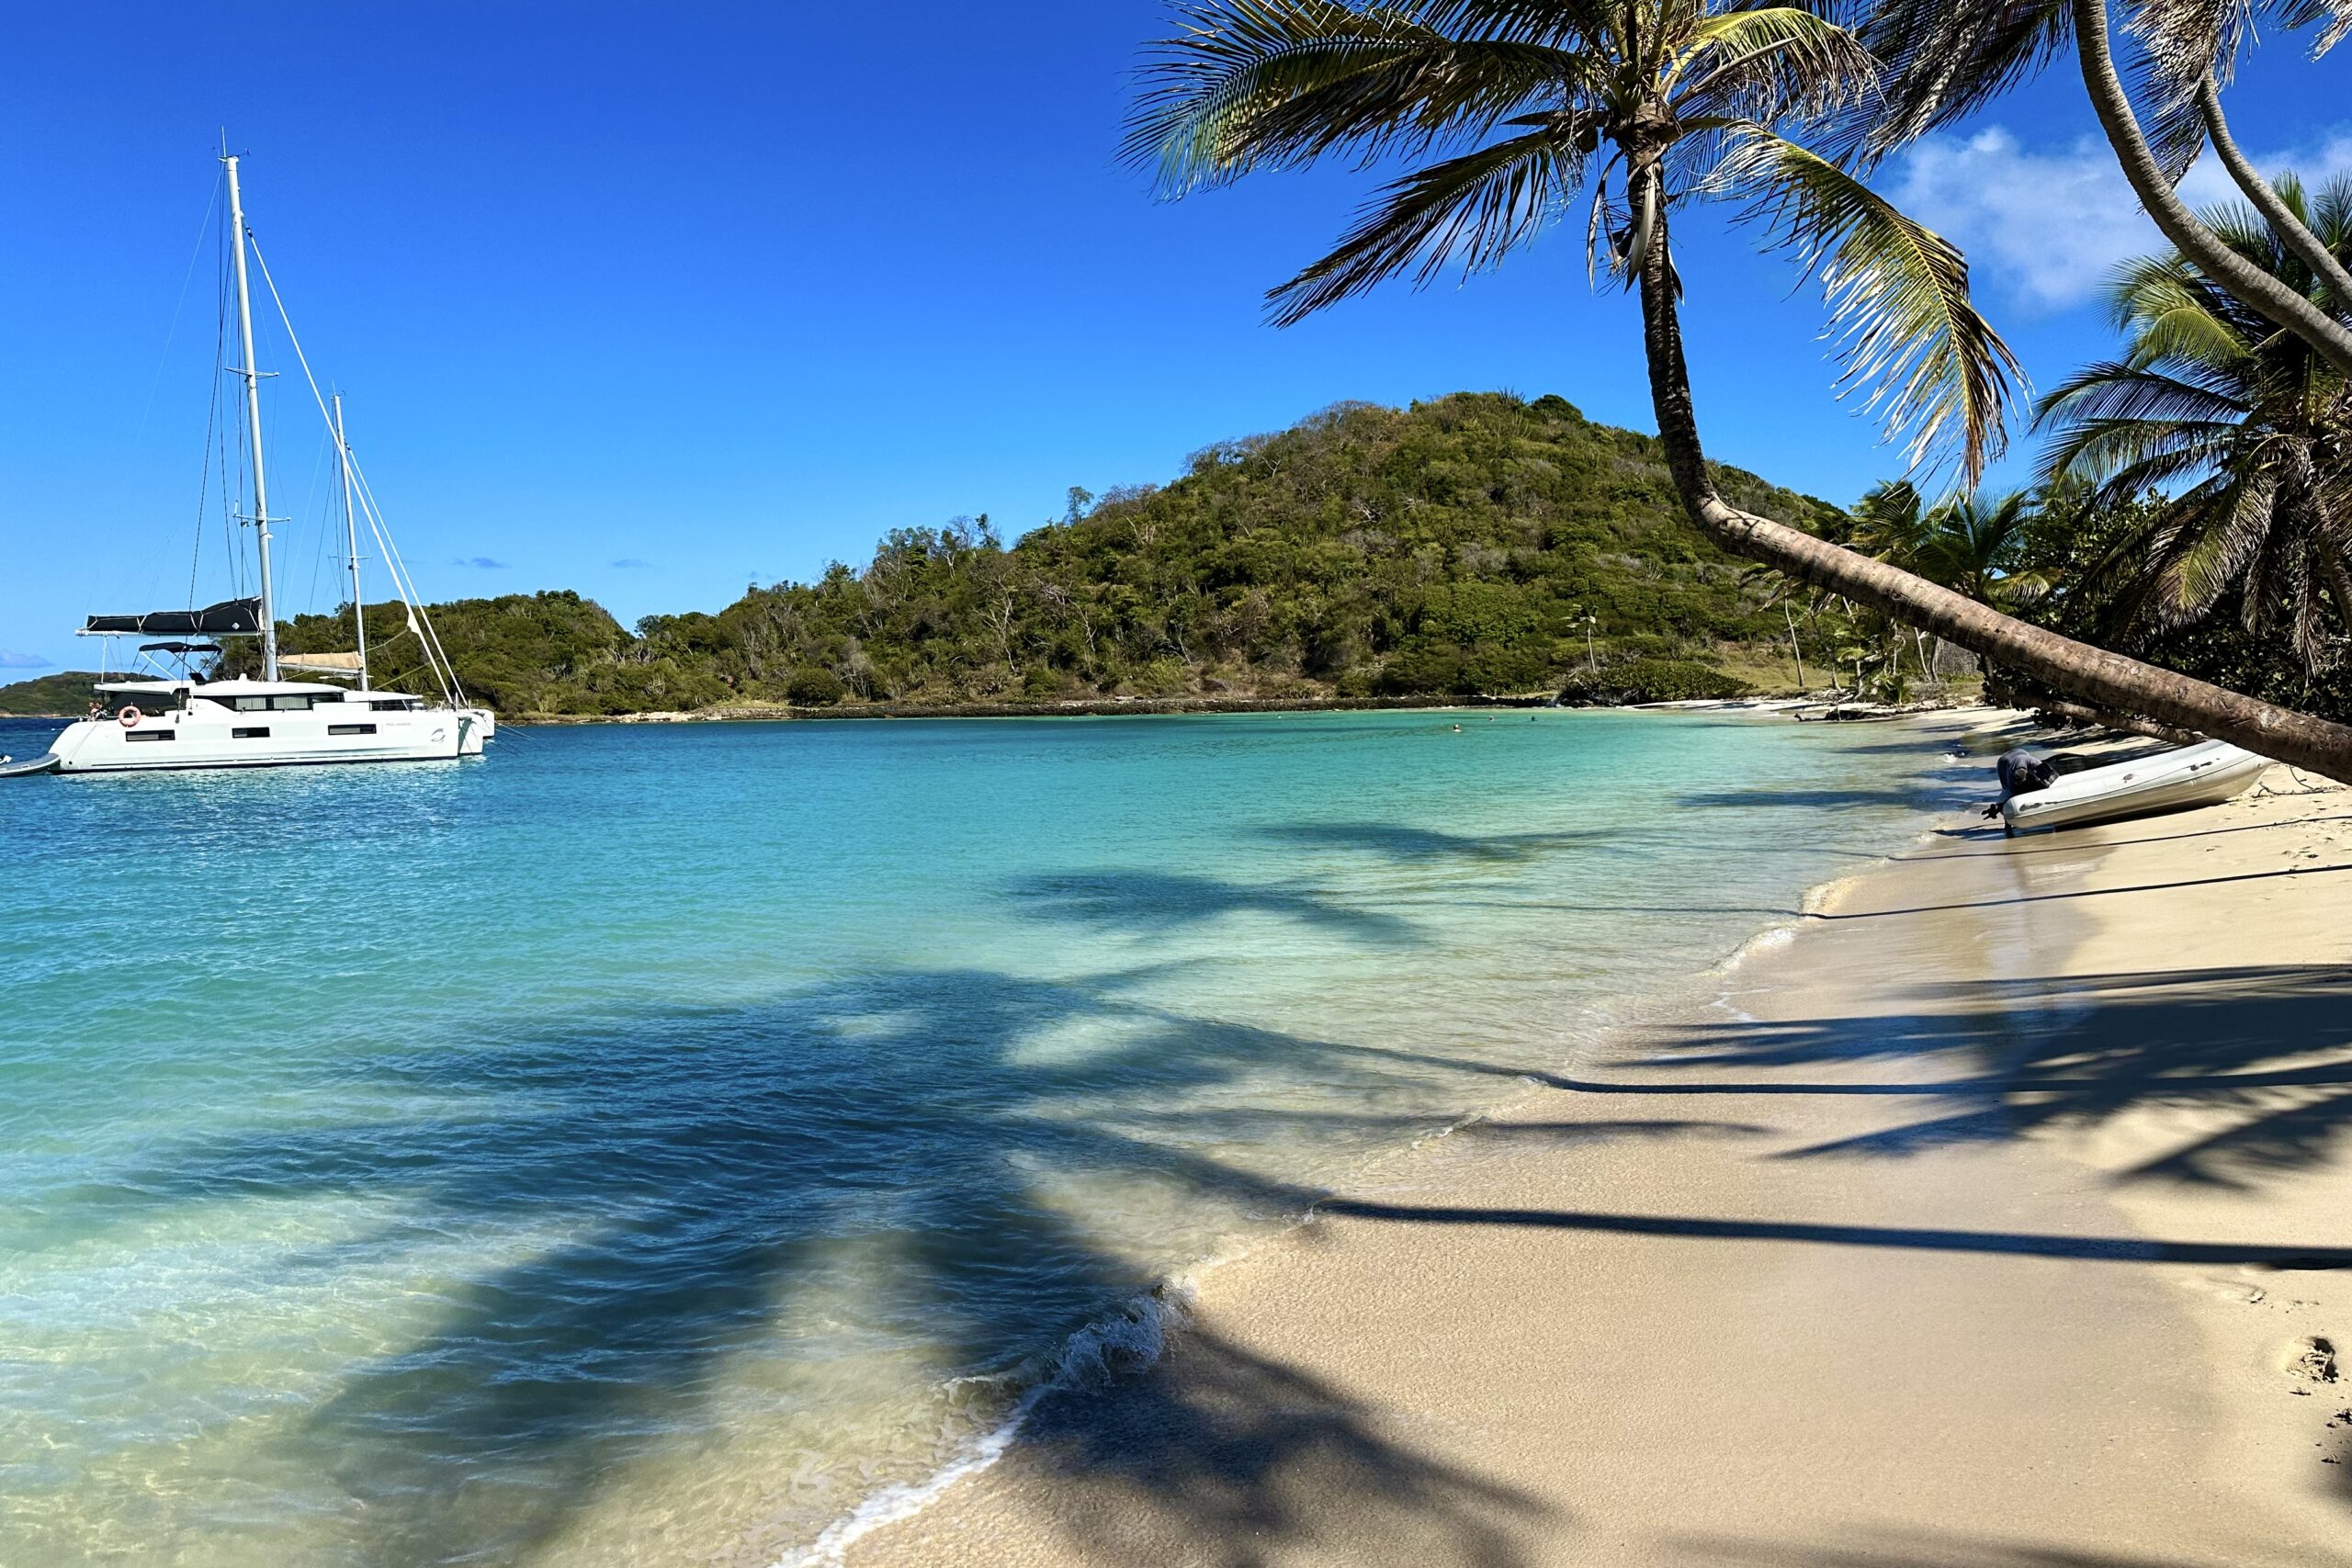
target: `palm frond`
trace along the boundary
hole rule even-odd
[[[1423,285],[1452,265],[1468,273],[1489,267],[1538,234],[1578,185],[1586,157],[1569,138],[1548,127],[1419,169],[1387,186],[1332,252],[1268,294],[1272,319],[1279,325],[1290,325],[1318,310],[1408,271]]]
[[[1535,43],[1448,37],[1394,6],[1356,8],[1329,0],[1210,0],[1177,9],[1185,32],[1164,40],[1146,70],[1122,149],[1127,163],[1153,170],[1163,191],[1173,194],[1235,179],[1257,167],[1298,165],[1344,147],[1367,163],[1397,150],[1419,151],[1452,138],[1476,138],[1543,98],[1554,102],[1591,66],[1586,56]]]
[[[1962,5],[1948,0],[1881,0],[1861,29],[1863,43],[1885,65],[1882,105],[1871,112],[1854,114],[1836,146],[1873,161],[1933,130],[1965,117],[2038,73],[2071,43],[2070,0],[1979,0]]]
[[[2271,8],[2286,27],[2294,29],[2315,27],[2319,29],[2308,51],[2314,60],[2325,55],[2346,36],[2352,36],[2352,0],[2279,0]],[[2352,606],[2347,606],[2346,613],[2352,615]]]
[[[2126,362],[2108,361],[2088,366],[2047,393],[2036,405],[2036,424],[2061,425],[2093,419],[2209,423],[2233,426],[2248,415],[2248,405],[2224,389]]]
[[[1424,25],[1443,33],[1570,50],[1606,40],[1622,23],[1625,7],[1609,0],[1404,0],[1404,6]]]
[[[2241,337],[2229,325],[2195,303],[2185,303],[2171,309],[2151,313],[2141,318],[2130,351],[2130,364],[2143,367],[2167,362],[2181,362],[2222,369],[2246,358],[2248,351]]]
[[[2159,626],[2182,626],[2203,615],[2252,562],[2269,533],[2274,488],[2267,475],[2256,473],[2229,476],[2184,496],[2169,511],[2154,556],[2148,609]],[[2260,593],[2249,592],[2249,601],[2260,600]]]
[[[1770,124],[1790,114],[1809,118],[1870,100],[1875,95],[1879,63],[1852,32],[1800,6],[1770,6],[1703,16],[1689,29],[1689,39],[1661,75],[1660,87],[1669,95],[1678,116],[1728,116]]]
[[[2012,387],[2024,379],[2015,355],[1973,306],[1966,259],[1956,247],[1898,209],[1831,162],[1755,125],[1736,132],[1717,176],[1720,189],[1748,195],[1747,219],[1769,223],[1775,243],[1795,251],[1807,274],[1821,276],[1848,389],[1864,389],[1866,408],[1881,416],[1892,434],[1910,436],[1907,459],[1917,467],[1940,449],[1956,449],[1966,485],[2004,448]]]

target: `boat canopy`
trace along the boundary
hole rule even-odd
[[[240,678],[208,682],[183,679],[151,679],[142,678],[96,682],[94,689],[108,692],[141,693],[169,693],[188,692],[209,696],[320,694],[340,697],[349,694],[345,688],[326,684],[287,682],[268,682]]]
[[[258,635],[261,627],[260,600],[254,597],[220,602],[199,610],[160,611],[138,615],[94,615],[87,618],[82,635],[132,635],[160,637]]]
[[[361,671],[360,654],[353,651],[312,653],[297,655],[282,654],[279,660],[281,669],[311,672],[357,674]]]

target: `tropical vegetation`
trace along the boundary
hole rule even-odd
[[[92,698],[92,683],[104,677],[90,671],[63,671],[0,685],[0,716],[82,716]]]
[[[2341,660],[2352,608],[2352,382],[2301,336],[2280,331],[2176,252],[2128,264],[2110,288],[2111,313],[2125,340],[2122,357],[2085,368],[2044,399],[2041,414],[2055,434],[2045,461],[2052,476],[2090,487],[2087,510],[2096,517],[2133,516],[2139,525],[2109,529],[2103,556],[2085,564],[2077,580],[2101,595],[2109,637],[2156,646],[2164,634],[2204,620],[2228,594],[2245,630],[2258,639],[2278,633],[2311,674],[2324,674]],[[2333,314],[2352,316],[2352,298],[2306,263],[2252,207],[2236,205],[2200,214],[2200,222],[2238,257]],[[2276,200],[2335,253],[2352,254],[2352,181],[2335,180],[2312,197],[2291,176],[2277,183]],[[2159,494],[2162,505],[2132,506]]]

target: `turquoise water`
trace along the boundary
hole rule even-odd
[[[0,784],[0,1562],[237,1565],[778,1562],[883,1485],[921,1480],[988,1431],[1077,1331],[1111,1320],[1153,1280],[1268,1233],[1315,1193],[1498,1099],[1790,913],[1802,889],[1898,845],[1954,787],[1934,748],[1889,729],[1676,716],[1519,712],[511,730],[481,762]],[[40,732],[0,725],[0,750],[38,750]]]

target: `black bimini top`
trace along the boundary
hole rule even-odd
[[[260,629],[260,602],[257,597],[221,602],[199,610],[160,611],[139,615],[94,615],[87,618],[84,632],[169,637],[190,636],[257,635]]]

